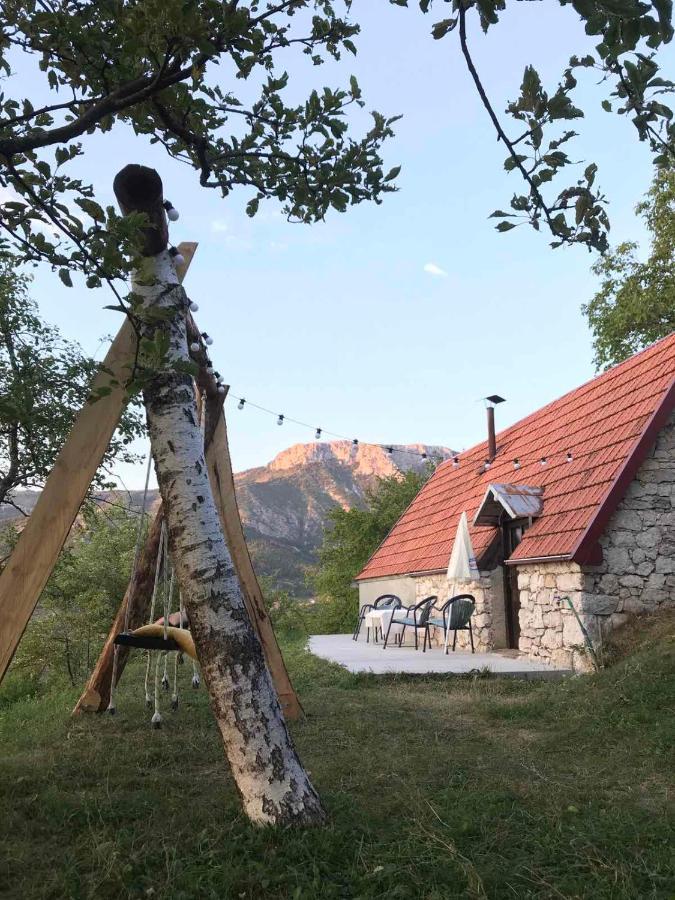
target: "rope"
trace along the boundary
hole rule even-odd
[[[157,658],[155,670],[154,701],[154,712],[151,721],[153,727],[157,729],[161,727],[162,719],[160,711],[160,687],[159,672],[162,654],[159,654]]]
[[[167,568],[168,562],[168,555],[165,556],[164,583],[165,588],[164,601],[164,640],[168,640],[168,633],[171,602],[171,598],[173,594],[174,576],[174,572],[172,567],[168,590],[166,586],[168,574]],[[169,688],[168,665],[168,655],[164,652],[164,668],[162,680],[162,686],[166,692]]]
[[[162,522],[153,589],[149,619],[149,624],[153,623],[160,575],[164,558],[165,537],[166,527],[165,522]],[[146,652],[145,694],[146,706],[151,707],[151,699],[149,691],[149,683],[151,660],[151,653],[148,649]]]
[[[124,615],[124,632],[128,631],[130,615],[130,600],[133,586],[135,581],[142,540],[143,528],[145,517],[150,474],[151,470],[152,455],[149,451],[141,511],[139,515],[132,569]],[[113,662],[108,711],[111,715],[115,714],[116,708],[114,695],[117,679],[119,652],[119,645],[115,644],[113,651]]]
[[[174,664],[173,691],[171,701],[172,710],[177,711],[179,703],[178,698],[178,668],[179,662],[182,662],[182,653],[176,653],[174,660]],[[184,613],[181,593],[179,592],[178,598],[179,616],[179,629],[183,631],[183,617]]]

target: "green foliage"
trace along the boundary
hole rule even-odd
[[[323,543],[319,551],[319,563],[310,575],[310,581],[317,595],[317,607],[312,626],[317,632],[330,633],[348,631],[355,625],[358,602],[358,591],[352,585],[353,580],[427,481],[432,468],[421,474],[414,471],[379,479],[376,487],[367,493],[366,508],[352,508],[347,510],[337,506],[329,513],[329,524],[325,531]]]
[[[117,716],[68,717],[80,690],[59,690],[0,709],[0,796],[7,798],[0,821],[4,894],[13,898],[112,898],[288,900],[442,900],[453,898],[621,900],[671,898],[675,888],[672,859],[675,824],[672,796],[675,661],[672,623],[613,668],[589,677],[537,682],[505,678],[356,675],[303,652],[301,641],[282,646],[291,677],[299,692],[307,717],[291,726],[294,740],[330,813],[329,827],[314,829],[253,829],[241,815],[236,790],[222,758],[222,744],[205,692],[189,688],[190,667],[182,666],[179,713],[167,712],[160,732],[150,728],[141,690],[142,660],[132,660],[117,694]],[[642,621],[635,637],[645,638]]]
[[[294,637],[307,637],[310,633],[310,622],[312,618],[312,602],[297,598],[287,590],[272,587],[272,579],[268,577],[260,579],[265,601],[265,605],[268,612],[275,632],[277,636]]]
[[[661,76],[656,52],[673,39],[673,3],[669,0],[559,0],[560,6],[570,6],[582,21],[587,35],[599,38],[593,54],[572,55],[559,83],[552,92],[545,91],[537,70],[526,64],[519,97],[508,105],[507,114],[518,123],[518,133],[510,138],[488,97],[471,55],[467,30],[467,17],[475,14],[484,33],[497,24],[507,0],[452,0],[453,16],[443,18],[432,27],[432,37],[439,41],[457,30],[462,53],[481,100],[500,139],[509,152],[503,165],[507,172],[518,171],[527,188],[526,193],[514,193],[510,211],[496,210],[491,217],[514,221],[502,221],[495,227],[502,233],[527,222],[538,231],[544,225],[553,237],[552,247],[575,243],[606,252],[609,225],[605,198],[595,183],[597,166],[591,162],[574,181],[561,189],[550,184],[562,173],[577,165],[563,148],[578,134],[565,126],[568,121],[582,119],[586,113],[571,101],[579,69],[591,69],[609,86],[608,95],[601,104],[604,111],[630,117],[641,140],[649,143],[657,167],[675,169],[675,121],[672,108],[664,102],[675,90],[675,83]],[[416,0],[423,14],[432,10],[435,0]],[[410,0],[390,0],[394,5],[407,6]]]
[[[64,339],[57,328],[46,323],[39,317],[36,305],[28,296],[28,279],[17,273],[17,259],[0,255],[0,504],[11,502],[11,491],[16,488],[40,486],[50,472],[56,457],[67,437],[77,413],[87,400],[90,382],[98,364],[83,355],[79,346]],[[126,410],[95,478],[93,487],[109,486],[108,469],[114,459],[132,463],[136,459],[127,446],[143,429],[137,408],[132,407]]]
[[[292,102],[288,75],[279,61],[297,48],[315,64],[356,51],[353,39],[360,29],[346,18],[351,3],[331,0],[284,0],[280,2],[201,0],[146,0],[138,4],[113,0],[1,1],[3,33],[0,49],[0,69],[6,77],[0,100],[0,185],[11,187],[16,196],[3,204],[0,230],[28,260],[49,262],[68,285],[72,268],[85,272],[89,288],[130,271],[144,217],[123,217],[96,202],[93,187],[73,175],[73,164],[84,154],[87,135],[125,126],[163,146],[171,158],[194,166],[201,185],[227,196],[238,185],[248,193],[247,213],[254,216],[262,200],[275,197],[291,220],[310,222],[323,218],[330,208],[343,211],[350,205],[393,191],[395,173],[384,170],[379,149],[392,132],[393,119],[373,111],[371,128],[357,140],[349,135],[348,112],[365,104],[354,76],[344,88],[315,89],[303,103]],[[25,95],[25,81],[14,70],[20,53],[22,72],[29,70],[43,82],[31,97]]]
[[[87,511],[81,526],[62,553],[46,586],[37,609],[19,646],[12,670],[20,676],[34,679],[42,677],[56,678],[66,676],[73,685],[82,683],[95,662],[126,589],[131,575],[138,521],[124,509],[106,507]]]
[[[641,262],[637,257],[638,245],[633,242],[623,242],[593,266],[593,271],[601,280],[601,287],[590,302],[583,307],[593,334],[596,364],[598,368],[614,365],[651,343],[675,331],[675,171],[664,171],[657,176],[644,201],[638,205],[637,212],[642,215],[651,236],[651,248],[647,261]]]

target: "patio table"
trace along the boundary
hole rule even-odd
[[[378,627],[382,636],[389,626],[394,610],[391,608],[384,608],[382,609],[371,609],[365,616],[364,621],[365,627],[373,629],[374,643],[377,643],[377,631]],[[395,631],[401,632],[402,626],[395,623],[392,627],[392,633]]]

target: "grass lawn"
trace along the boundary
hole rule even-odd
[[[526,682],[488,677],[376,677],[351,674],[305,653],[300,643],[286,645],[288,663],[308,716],[292,728],[297,744],[331,815],[327,828],[304,831],[259,830],[250,827],[241,815],[203,689],[192,693],[186,665],[182,708],[176,715],[167,710],[164,729],[152,732],[143,703],[140,666],[128,670],[118,699],[118,716],[68,718],[77,692],[63,688],[33,699],[11,699],[11,679],[0,699],[0,897],[23,898],[349,898],[670,898],[674,897],[672,779],[675,618],[671,616],[644,627],[644,643],[610,669],[593,676],[561,682]]]

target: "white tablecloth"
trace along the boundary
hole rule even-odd
[[[386,636],[388,627],[393,614],[394,610],[385,608],[386,609],[374,609],[369,611],[366,615],[364,621],[365,627],[373,629],[373,636],[375,633],[375,627],[380,628],[383,636]],[[402,625],[393,624],[390,635],[397,634],[402,629]]]

